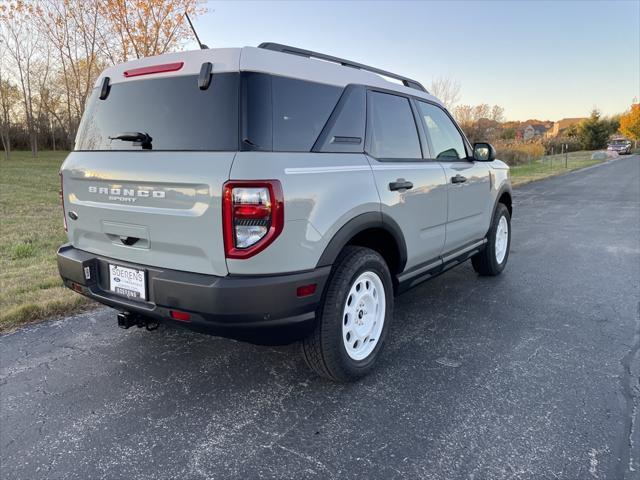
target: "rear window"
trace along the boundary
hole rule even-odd
[[[142,150],[141,142],[113,139],[126,133],[142,133],[151,137],[151,150],[234,151],[238,149],[238,128],[240,75],[236,73],[214,74],[211,84],[207,90],[198,89],[197,76],[184,76],[123,82],[112,85],[108,97],[104,100],[99,99],[99,88],[94,89],[81,123],[76,141],[76,150]]]

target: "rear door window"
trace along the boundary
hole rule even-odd
[[[234,151],[238,149],[239,73],[214,73],[211,84],[207,90],[198,89],[198,76],[186,76],[128,81],[111,85],[108,97],[104,100],[99,99],[99,88],[93,90],[76,137],[76,150],[141,150],[139,142],[118,140],[113,138],[126,133],[139,132],[151,136],[151,150],[176,150]]]
[[[282,77],[273,76],[273,151],[310,151],[338,101],[343,89],[339,87]]]
[[[343,88],[329,85],[284,77],[246,71],[243,75],[243,121],[243,148],[249,150],[293,152],[309,152],[312,148],[341,96]]]
[[[369,111],[367,129],[369,147],[367,152],[377,159],[420,159],[422,156],[417,128],[408,98],[385,93],[370,91],[368,107]]]

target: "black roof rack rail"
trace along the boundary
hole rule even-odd
[[[271,42],[260,43],[258,47],[264,49],[301,56],[309,58],[315,58],[340,64],[341,65],[368,71],[401,81],[404,86],[422,91],[428,93],[426,89],[417,81],[380,69],[337,57],[299,48]]]

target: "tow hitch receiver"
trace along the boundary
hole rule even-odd
[[[141,315],[128,312],[121,312],[117,314],[117,323],[120,328],[127,329],[133,326],[140,328],[145,327],[149,331],[156,330],[159,326],[158,322],[150,319]]]

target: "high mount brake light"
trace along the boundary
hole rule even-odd
[[[171,72],[180,70],[183,66],[185,62],[177,62],[173,63],[163,64],[137,68],[125,71],[123,75],[127,78],[158,73]]]
[[[276,180],[244,181],[228,181],[223,187],[223,231],[226,258],[241,259],[252,257],[263,250],[274,241],[281,232],[284,224],[284,205],[282,189],[280,182]]]

